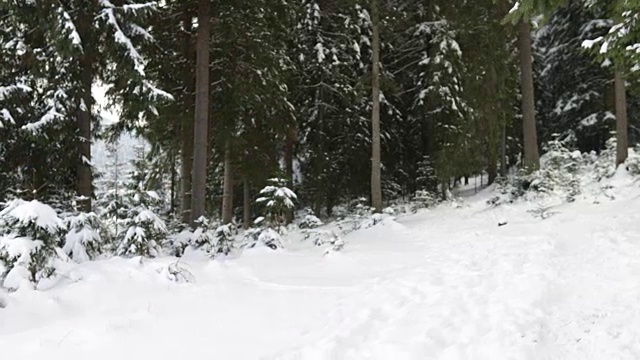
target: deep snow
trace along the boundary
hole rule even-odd
[[[191,271],[194,283],[178,283],[168,280],[166,267],[176,259],[113,259],[67,266],[57,283],[42,291],[23,290],[3,296],[6,307],[0,309],[0,346],[2,358],[63,360],[90,359],[555,359],[640,359],[640,186],[622,174],[613,179],[615,199],[596,203],[588,198],[554,207],[548,220],[535,217],[527,211],[538,207],[537,203],[523,202],[492,208],[486,204],[491,188],[471,197],[349,234],[343,252],[323,256],[323,249],[307,244],[290,244],[287,250],[276,252],[264,249],[248,251],[235,260],[211,261],[193,252],[180,262]]]

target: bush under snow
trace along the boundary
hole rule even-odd
[[[56,254],[56,248],[60,242],[60,234],[65,229],[65,225],[53,208],[36,200],[28,202],[18,199],[10,202],[0,214],[2,233],[0,237],[0,261],[3,265],[2,280],[2,286],[11,289],[19,289],[26,281],[36,285],[41,279],[51,276],[54,272],[51,262]]]
[[[78,215],[70,217],[66,219],[67,227],[69,231],[66,236],[63,251],[77,262],[83,262],[88,261],[96,257],[101,251],[102,240],[100,235],[101,221],[95,213],[79,213]]]

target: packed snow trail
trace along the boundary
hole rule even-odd
[[[7,306],[0,310],[0,347],[7,358],[65,360],[100,359],[372,359],[640,359],[640,210],[640,199],[636,191],[625,198],[596,205],[585,201],[556,207],[556,214],[543,221],[526,212],[536,205],[524,203],[488,209],[482,194],[457,207],[448,205],[347,235],[345,251],[322,257],[322,249],[304,246],[276,253],[264,250],[248,252],[238,259],[212,262],[194,255],[185,259],[196,281],[188,285],[169,282],[161,269],[174,260],[113,259],[70,267],[61,283],[45,291],[26,291],[5,295]]]

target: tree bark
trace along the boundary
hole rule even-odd
[[[80,10],[77,23],[77,29],[82,41],[83,53],[80,60],[81,72],[80,76],[81,86],[81,92],[78,107],[77,123],[79,132],[78,137],[78,154],[77,177],[78,209],[83,212],[92,212],[92,197],[93,193],[92,178],[91,151],[91,145],[92,135],[91,131],[92,123],[92,108],[93,104],[92,87],[94,75],[93,68],[94,57],[93,46],[92,26],[93,20],[91,14],[87,13],[88,9]]]
[[[181,215],[182,223],[187,224],[191,222],[191,204],[192,178],[194,146],[194,118],[188,115],[182,119],[181,158],[181,164],[180,175],[181,179],[180,186],[180,193]],[[191,59],[191,47],[192,15],[188,6],[185,6],[183,24],[184,29],[183,50],[185,59]],[[184,81],[185,92],[184,105],[185,109],[193,109],[193,93],[194,89],[193,79],[187,76]],[[187,65],[191,62],[187,60]]]
[[[192,182],[191,223],[205,214],[206,185],[208,141],[209,99],[210,52],[209,46],[210,40],[210,0],[198,0],[198,7],[197,55],[196,74],[196,88],[194,134],[194,154],[193,159]]]
[[[176,158],[175,151],[173,148],[171,151],[171,157],[170,180],[170,210],[172,214],[175,214],[176,206],[176,187],[177,183],[176,178],[177,178],[176,165]]]
[[[288,131],[287,135],[285,153],[285,169],[287,181],[287,186],[293,190],[294,183],[293,178],[293,169],[294,147],[296,139],[296,132],[294,128],[292,128]],[[293,221],[294,217],[294,209],[288,209],[286,216],[286,223],[289,224]]]
[[[540,167],[539,158],[535,113],[534,85],[533,78],[533,70],[531,46],[531,30],[528,20],[521,19],[518,25],[518,36],[517,45],[519,50],[521,77],[522,105],[523,120],[524,160],[524,167],[527,172],[531,172],[536,170]]]
[[[617,144],[616,159],[616,165],[624,164],[628,156],[628,120],[627,111],[626,88],[625,79],[622,71],[619,67],[615,72],[614,87],[615,85],[615,99],[616,121],[616,140]]]
[[[497,157],[495,156],[490,156],[488,160],[488,166],[487,170],[488,176],[488,185],[492,185],[497,177],[498,171]]]
[[[251,201],[250,184],[248,180],[245,175],[243,182],[243,228],[248,229],[252,223],[251,216]]]
[[[506,146],[506,122],[505,124],[506,119],[503,118],[503,121],[501,127],[501,144],[500,167],[500,174],[502,177],[506,177],[507,173],[507,169]]]
[[[225,145],[224,164],[223,194],[222,211],[222,218],[224,224],[229,224],[233,222],[233,190],[234,186],[233,181],[233,166],[232,161],[230,140],[227,140]]]
[[[372,72],[372,158],[371,187],[371,196],[372,206],[377,213],[382,211],[381,169],[381,152],[380,119],[380,24],[379,17],[378,0],[371,0],[372,20],[372,49],[373,53]]]

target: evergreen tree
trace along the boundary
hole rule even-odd
[[[574,2],[570,5],[560,9],[551,16],[547,24],[539,31],[535,45],[540,62],[538,71],[539,93],[538,109],[541,139],[544,143],[557,139],[575,146],[582,151],[603,150],[608,139],[614,116],[607,101],[611,77],[608,69],[595,62],[591,55],[582,50],[582,43],[586,40],[594,39],[605,34],[610,30],[611,23],[597,18],[579,3]]]
[[[23,286],[23,282],[28,281],[36,285],[41,279],[51,276],[54,272],[51,262],[56,255],[55,249],[60,243],[60,236],[65,227],[63,222],[58,216],[54,209],[36,200],[28,202],[18,199],[8,203],[0,213],[0,261],[4,266],[5,271],[1,277],[4,288],[16,289]]]

